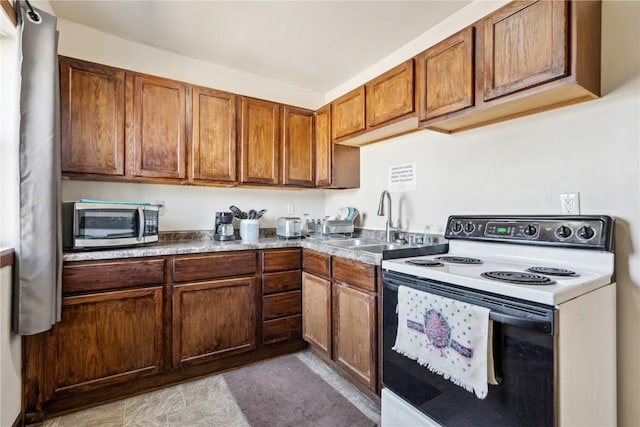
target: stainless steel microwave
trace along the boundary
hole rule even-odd
[[[81,201],[62,202],[62,217],[63,247],[67,250],[75,250],[133,246],[158,241],[158,216],[159,210],[157,205],[122,202]]]

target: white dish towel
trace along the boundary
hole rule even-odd
[[[417,362],[470,392],[474,392],[478,398],[484,399],[488,392],[488,382],[494,384],[492,346],[488,346],[490,333],[489,322],[490,309],[420,291],[402,285],[398,289],[398,330],[393,350]]]

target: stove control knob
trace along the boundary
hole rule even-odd
[[[556,229],[555,234],[558,238],[565,239],[566,239],[571,236],[572,232],[572,229],[567,226],[563,225],[561,226],[560,226]]]
[[[475,229],[475,224],[471,223],[467,223],[464,227],[465,232],[469,234],[473,232]]]
[[[458,221],[453,224],[452,224],[451,228],[452,232],[456,233],[456,234],[462,231],[463,227],[461,222]]]
[[[537,228],[536,226],[532,224],[529,224],[524,227],[523,231],[526,236],[534,236],[537,232]]]
[[[583,226],[577,230],[577,237],[583,240],[588,240],[592,238],[595,234],[595,232],[593,228],[587,225]]]

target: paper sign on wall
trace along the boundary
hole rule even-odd
[[[388,191],[393,192],[401,192],[416,191],[416,163],[410,163],[408,164],[389,166],[389,176]]]

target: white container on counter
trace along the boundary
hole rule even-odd
[[[241,219],[240,222],[240,226],[239,230],[241,239],[243,243],[254,243],[258,241],[259,237],[259,219]]]

